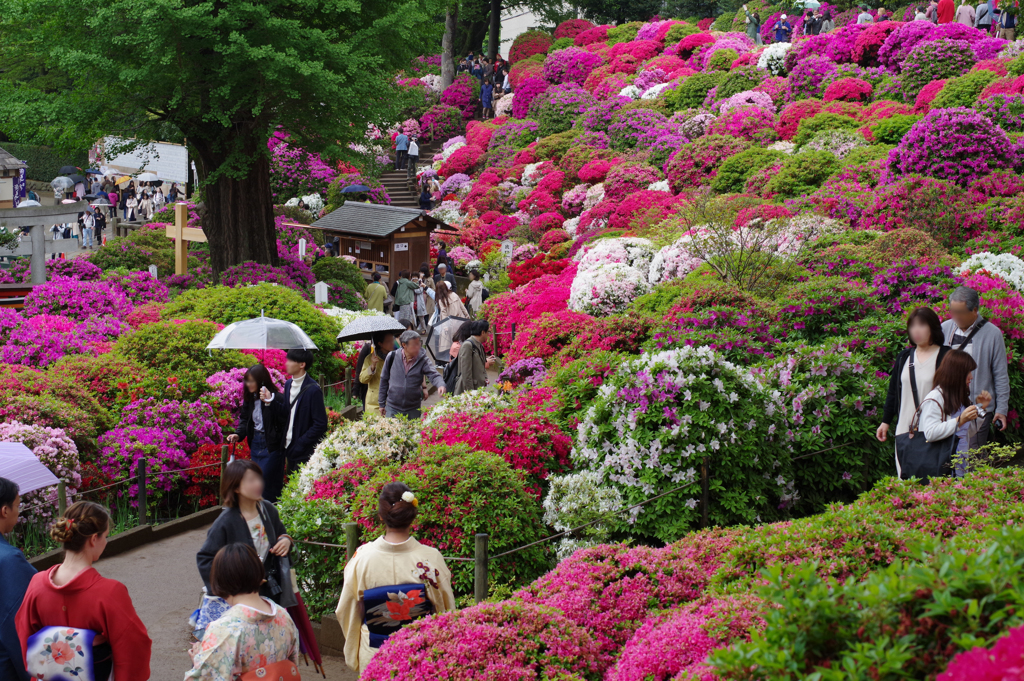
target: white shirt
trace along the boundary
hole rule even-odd
[[[292,385],[289,397],[289,405],[292,405],[297,399],[307,374],[304,374],[300,377],[296,377],[292,379]],[[295,415],[294,407],[290,407],[289,423],[285,443],[285,448],[289,447],[291,443],[293,435],[293,427]]]
[[[418,144],[414,141],[409,141],[408,154],[410,156],[419,156],[419,149]]]

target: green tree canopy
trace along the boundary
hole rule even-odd
[[[267,140],[276,129],[283,128],[304,148],[341,158],[351,154],[347,146],[362,139],[368,124],[385,125],[396,121],[395,71],[423,52],[436,53],[445,5],[437,0],[109,0],[86,6],[75,0],[6,0],[0,18],[0,131],[17,140],[77,149],[107,134],[135,140],[185,140],[195,161],[207,210],[204,221],[215,271],[244,260],[276,263]],[[13,68],[14,64],[34,64],[33,68]]]

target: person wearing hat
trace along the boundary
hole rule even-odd
[[[782,14],[779,21],[774,28],[775,43],[786,43],[790,42],[792,33],[792,27],[787,20],[787,14]]]

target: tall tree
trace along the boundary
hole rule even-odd
[[[268,138],[280,126],[306,149],[345,157],[349,143],[362,139],[368,124],[386,125],[395,119],[394,71],[422,52],[436,53],[445,6],[441,0],[104,0],[84,8],[78,0],[6,0],[0,14],[0,43],[5,51],[40,64],[46,79],[12,69],[0,70],[0,130],[21,141],[77,146],[110,134],[143,142],[177,132],[193,152],[207,210],[204,222],[215,272],[246,260],[276,264]]]

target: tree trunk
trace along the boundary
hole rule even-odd
[[[441,72],[442,80],[442,91],[453,83],[455,76],[455,67],[453,49],[453,40],[456,28],[458,6],[454,5],[453,7],[449,7],[446,13],[445,28],[442,40],[442,68]]]
[[[203,226],[210,248],[210,261],[215,277],[231,266],[247,261],[277,266],[278,261],[269,161],[259,148],[259,140],[247,140],[244,144],[245,157],[252,159],[244,177],[237,177],[225,172],[218,174],[212,183],[206,184],[207,180],[215,170],[222,167],[228,156],[192,139],[198,155],[197,169],[202,188],[203,202],[205,209]]]
[[[500,37],[501,15],[501,0],[491,0],[490,20],[488,40],[488,57],[493,64],[498,52]]]

